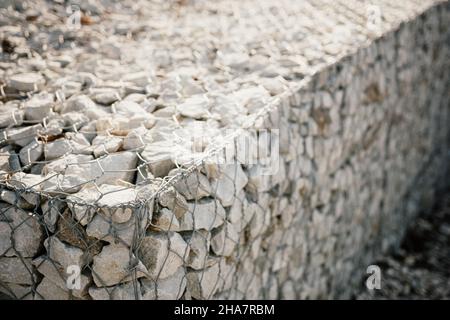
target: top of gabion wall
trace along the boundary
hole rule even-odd
[[[323,0],[241,1],[87,1],[67,7],[53,3],[41,1],[18,2],[7,8],[1,8],[0,33],[2,44],[0,115],[0,181],[10,189],[36,193],[79,203],[112,206],[145,202],[188,173],[207,157],[220,151],[226,143],[240,134],[239,129],[253,127],[261,116],[308,81],[311,75],[362,47],[440,1],[430,0],[410,0],[397,3],[390,1]]]

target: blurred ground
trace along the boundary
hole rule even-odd
[[[365,278],[362,283],[361,290],[355,299],[450,299],[450,189],[440,199],[431,213],[427,215],[420,216],[408,231],[400,249],[394,254],[373,263],[379,266],[381,270],[381,289],[370,291],[365,287]]]

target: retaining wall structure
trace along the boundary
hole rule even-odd
[[[282,2],[260,5],[253,1],[215,4],[222,10],[214,13],[222,32],[224,44],[211,59],[198,50],[196,77],[179,52],[172,52],[172,65],[157,59],[160,69],[150,77],[138,72],[140,57],[130,62],[121,58],[119,64],[68,63],[68,69],[60,82],[46,73],[5,71],[0,120],[2,135],[0,213],[0,291],[17,299],[261,299],[350,298],[372,259],[398,244],[407,226],[419,211],[431,204],[437,189],[444,184],[450,158],[449,56],[450,16],[448,1],[408,1],[396,6],[384,0],[372,5],[358,1]],[[195,21],[215,8],[213,4],[195,4],[204,7],[185,10],[170,36],[183,38],[187,29],[195,35]],[[107,64],[132,69],[120,85],[114,84]],[[381,20],[368,24],[368,10],[381,13]],[[250,36],[232,28],[236,18]],[[74,275],[80,267],[79,286],[70,287]],[[177,82],[157,74],[170,69]],[[203,34],[190,37],[195,48]],[[157,43],[157,36],[135,46]],[[242,45],[234,51],[226,51],[230,43]],[[247,9],[256,7],[253,17]],[[248,156],[258,160],[248,164]],[[208,67],[197,67],[200,60]]]

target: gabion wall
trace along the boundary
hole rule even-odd
[[[398,244],[407,225],[419,211],[432,203],[435,191],[443,182],[450,158],[449,57],[449,5],[443,2],[364,46],[307,76],[260,110],[242,132],[278,130],[279,162],[274,174],[260,174],[265,159],[259,159],[259,164],[248,165],[239,158],[240,145],[235,134],[231,137],[236,153],[233,161],[220,165],[208,158],[201,158],[190,165],[177,168],[169,161],[146,161],[153,150],[140,149],[140,139],[127,136],[130,150],[115,153],[113,141],[93,151],[99,155],[96,161],[77,159],[76,165],[54,161],[45,176],[16,169],[27,162],[32,163],[33,151],[40,148],[39,142],[31,146],[36,127],[31,125],[6,134],[11,145],[29,146],[29,150],[18,155],[10,154],[4,162],[0,198],[0,291],[17,299],[244,299],[349,298],[369,263],[377,255]],[[69,278],[76,273],[80,270],[79,284],[73,288]],[[130,176],[141,175],[141,183],[132,184]],[[219,148],[211,154],[222,154]]]

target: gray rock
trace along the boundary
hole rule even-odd
[[[90,180],[86,175],[90,172],[81,170],[93,165],[92,161],[93,157],[86,155],[76,155],[70,154],[49,163],[43,167],[42,172],[45,176],[45,180],[42,185],[42,190],[51,193],[57,194],[61,192],[72,193],[78,192]],[[84,166],[81,168],[77,166]]]
[[[209,103],[208,98],[204,95],[194,95],[187,99],[181,104],[177,106],[177,111],[182,115],[186,117],[198,119],[205,118],[209,115],[208,108]]]
[[[92,144],[94,155],[97,158],[103,155],[108,153],[112,153],[116,152],[121,148],[122,144],[122,139],[118,137],[101,135],[97,135],[92,142]]]
[[[3,283],[0,287],[0,292],[1,292],[10,297],[13,299],[22,300],[33,300],[33,288],[32,286],[24,285],[20,285],[12,283]]]
[[[9,162],[10,156],[9,152],[5,152],[2,154],[0,154],[0,170],[7,172],[12,170],[11,169]],[[20,165],[20,164],[21,163],[17,164]]]
[[[111,287],[104,287],[100,288],[94,287],[89,288],[89,294],[93,300],[142,300],[141,290],[139,282],[130,281],[126,283],[121,284]]]
[[[89,122],[89,117],[88,117],[86,112],[67,112],[69,113],[62,114],[62,118],[64,121],[64,126],[67,127],[71,127],[77,130]]]
[[[156,177],[163,177],[167,175],[175,166],[173,159],[175,155],[176,150],[172,144],[167,142],[161,141],[163,142],[156,142],[149,144],[147,144],[141,154],[142,157],[146,162],[151,173]]]
[[[31,91],[36,91],[41,90],[45,82],[44,78],[40,74],[36,73],[23,73],[21,74],[17,74],[12,76],[9,81],[9,86],[14,89],[18,91],[28,92]]]
[[[96,215],[89,223],[86,229],[87,235],[94,238],[111,243],[115,242],[118,240],[126,245],[131,246],[132,241],[134,233],[134,227],[132,223],[131,225],[127,224],[124,229],[122,225],[118,231],[114,223],[109,219],[100,215]]]
[[[141,241],[138,245],[139,258],[148,270],[148,277],[153,280],[164,279],[169,277],[176,273],[179,267],[183,266],[189,254],[189,248],[181,236],[177,233],[171,232],[165,233],[150,233],[145,237]]]
[[[196,299],[210,299],[220,286],[220,271],[219,264],[217,263],[212,266],[204,270],[198,271],[189,271],[187,274],[187,289],[191,296]]]
[[[128,95],[124,98],[124,100],[131,101],[136,103],[141,104],[146,100],[146,95],[144,94],[137,93],[133,93]],[[148,113],[148,110],[147,111]]]
[[[126,150],[130,150],[143,148],[148,142],[149,144],[150,135],[148,134],[148,130],[144,127],[140,127],[131,131],[130,131],[124,139],[123,144],[123,149]]]
[[[233,96],[236,100],[239,103],[251,112],[255,112],[260,108],[264,106],[264,103],[270,96],[266,89],[261,86],[255,86],[251,87],[244,88],[234,92]]]
[[[32,285],[36,280],[36,276],[32,268],[31,259],[27,258],[23,259],[16,257],[0,257],[0,281],[2,282],[27,285]]]
[[[74,289],[70,290],[67,286],[67,281],[69,274],[67,273],[67,269],[63,269],[57,262],[50,260],[42,256],[33,260],[33,264],[37,269],[38,272],[45,276],[45,280],[46,279],[52,282],[61,289],[65,291],[70,291],[76,297],[81,298],[87,294],[87,290],[91,282],[91,278],[83,274],[80,274],[80,289]]]
[[[5,222],[0,222],[0,256],[3,256],[8,250],[12,248],[11,237],[12,226],[9,224]]]
[[[103,184],[99,188],[92,184],[87,184],[78,192],[67,197],[68,200],[73,202],[69,206],[75,217],[82,225],[85,225],[91,221],[95,211],[101,212],[106,216],[112,219],[113,222],[118,223],[124,223],[130,220],[133,212],[131,206],[119,206],[136,200],[137,194],[135,189],[119,186]],[[89,205],[94,204],[100,209],[96,210],[90,210]],[[109,207],[117,206],[113,208],[109,208]]]
[[[6,171],[10,171],[14,172],[19,171],[21,170],[21,166],[20,159],[17,153],[10,153],[8,152],[3,158],[3,160],[7,160],[7,163],[5,163],[6,161],[3,163],[3,168],[8,170],[5,171],[6,174]]]
[[[78,72],[72,77],[76,80],[75,81],[83,83],[84,86],[86,87],[90,87],[95,86],[98,80],[96,76],[90,72],[88,71],[84,71],[86,72]]]
[[[140,186],[144,186],[146,183],[150,183],[155,180],[155,177],[151,174],[146,166],[140,165],[137,168],[137,175],[135,184]]]
[[[113,110],[118,114],[126,116],[141,115],[146,113],[146,112],[139,104],[132,101],[127,100],[123,100],[113,105]]]
[[[99,162],[102,167],[106,172],[96,180],[98,184],[106,184],[109,182],[115,182],[120,179],[127,182],[133,182],[136,166],[137,161],[137,157],[136,153],[132,152],[122,152],[118,153],[112,154],[100,159]]]
[[[52,173],[64,173],[66,169],[70,166],[75,165],[86,163],[92,161],[94,158],[90,155],[79,155],[69,154],[57,160],[49,162],[44,168],[42,173],[45,175],[48,175]]]
[[[220,256],[231,256],[235,248],[239,241],[239,235],[231,223],[226,222],[221,228],[213,233],[211,240],[211,247],[214,253]]]
[[[63,117],[61,118],[55,118],[48,121],[46,126],[45,128],[41,130],[41,134],[48,137],[55,137],[59,135],[63,132],[63,128],[66,126],[66,122]]]
[[[140,87],[144,87],[149,84],[150,81],[148,72],[144,71],[140,71],[138,72],[134,72],[128,73],[124,76],[122,80],[128,82],[130,82],[136,86]]]
[[[69,143],[71,147],[71,152],[75,154],[83,154],[88,155],[92,154],[92,151],[91,144],[83,133],[79,133],[67,132],[66,134],[66,138],[69,139]]]
[[[213,229],[218,227],[223,224],[226,214],[224,209],[221,204],[218,200],[209,199],[207,200],[202,200],[196,203],[188,203],[188,211],[179,219],[180,223],[180,230],[184,231],[204,229],[209,231]]]
[[[8,127],[12,125],[18,126],[22,125],[24,118],[24,111],[22,110],[17,109],[13,109],[4,113],[3,110],[0,114],[0,128],[3,128]]]
[[[173,300],[180,299],[184,292],[186,287],[186,276],[184,268],[180,267],[173,275],[165,279],[160,279],[156,281],[145,278],[141,279],[142,289],[143,294],[142,295],[142,300]]]
[[[66,55],[62,55],[55,57],[54,61],[58,62],[63,68],[70,64],[73,60],[74,60],[72,56]]]
[[[175,214],[169,209],[165,208],[161,208],[158,212],[153,215],[152,227],[157,231],[179,231],[179,222]]]
[[[261,81],[262,86],[273,96],[276,95],[281,94],[286,91],[288,82],[282,77],[280,75],[279,77],[273,78],[262,78]]]
[[[229,221],[233,224],[237,232],[241,232],[247,225],[252,219],[253,211],[248,209],[248,201],[246,198],[245,192],[242,190],[237,196],[234,200],[233,204],[229,209],[227,217]]]
[[[271,184],[271,175],[263,174],[263,170],[262,166],[258,165],[251,165],[247,171],[248,183],[246,186],[246,190],[255,195],[262,192],[265,192],[271,189],[272,185]]]
[[[175,189],[184,196],[187,200],[191,200],[195,199],[198,200],[211,194],[211,186],[206,176],[197,171],[196,171],[181,179],[179,179],[174,185]],[[177,169],[173,169],[168,175],[171,176],[183,171]]]
[[[19,153],[19,156],[21,161],[24,166],[35,163],[42,156],[44,149],[44,148],[42,143],[35,140],[21,149]]]
[[[68,196],[67,199],[69,202],[68,206],[76,220],[83,226],[87,225],[92,219],[95,214],[96,210],[90,209],[87,205],[95,203],[101,196],[101,194],[98,189],[93,186],[89,184],[84,187],[78,192]]]
[[[64,243],[55,236],[51,236],[45,240],[44,245],[47,251],[47,255],[50,260],[55,262],[59,264],[63,270],[67,270],[67,267],[73,265],[79,266],[81,269],[84,265],[84,255],[83,250],[76,247],[71,246]]]
[[[94,257],[92,269],[93,277],[95,284],[99,287],[112,286],[121,283],[130,281],[136,278],[139,278],[148,274],[147,270],[143,264],[129,251],[131,250],[122,244],[111,244],[106,246],[102,249],[101,253]]]
[[[44,149],[44,153],[46,161],[47,160],[51,160],[59,158],[65,155],[70,153],[72,150],[72,148],[68,140],[67,140],[63,138],[62,139],[58,139],[51,142],[45,144]]]
[[[271,215],[270,210],[264,211],[262,207],[256,203],[250,203],[246,209],[251,213],[246,213],[246,215],[251,216],[251,220],[249,224],[249,235],[250,239],[254,239],[264,233],[270,225],[271,221]]]
[[[80,91],[83,85],[82,83],[75,81],[68,80],[67,78],[62,78],[64,79],[61,79],[63,83],[58,87],[58,95],[64,97],[61,101],[66,100],[64,99],[72,96]]]
[[[135,188],[137,195],[136,197],[137,201],[144,202],[153,202],[155,193],[159,190],[160,185],[161,181],[160,180],[158,181],[155,180],[151,181],[147,182],[149,183],[139,185]]]
[[[93,120],[82,126],[82,127],[79,131],[86,139],[89,143],[94,139],[97,134],[98,129],[97,131],[96,125],[98,120]]]
[[[211,109],[211,113],[218,116],[222,124],[226,125],[242,122],[243,115],[247,115],[247,110],[241,105],[237,103],[235,99],[228,95],[224,94],[220,94],[214,93],[216,94],[210,95],[213,101]]]
[[[56,227],[56,223],[57,223],[59,217],[62,215],[65,205],[63,201],[55,200],[56,201],[50,200],[45,200],[41,205],[44,220],[46,227],[50,232],[54,232]]]
[[[0,199],[5,202],[12,205],[16,205],[18,201],[18,196],[16,192],[6,189],[4,189],[0,191]]]
[[[211,235],[209,231],[203,230],[197,230],[186,236],[184,238],[188,245],[190,249],[189,254],[187,261],[187,266],[196,270],[200,270],[208,267],[208,256],[210,249],[210,245]]]
[[[100,186],[99,190],[102,196],[98,200],[96,203],[99,207],[106,206],[119,206],[115,208],[100,208],[100,211],[105,215],[111,218],[113,222],[118,223],[124,223],[130,220],[133,212],[131,205],[118,207],[127,203],[131,203],[136,200],[137,194],[135,190],[131,188],[124,188],[126,187],[107,185],[105,184]]]
[[[29,120],[40,121],[49,115],[50,111],[51,111],[54,104],[53,95],[44,93],[44,94],[35,95],[28,101],[24,102],[24,113],[25,119]]]
[[[36,205],[36,202],[31,203],[27,202],[24,198],[14,191],[10,191],[10,190],[5,189],[1,191],[0,192],[0,199],[5,202],[9,204],[13,205],[18,208],[25,210],[31,210],[35,209]],[[22,195],[26,197],[26,198],[30,198],[30,197],[23,193]]]
[[[166,107],[158,109],[152,113],[155,117],[160,118],[171,118],[175,115],[176,111],[175,107],[169,106],[170,107]]]
[[[61,111],[61,114],[73,113],[77,113],[81,114],[87,118],[87,119],[94,120],[109,116],[111,114],[104,108],[96,105],[94,101],[91,100],[88,96],[84,95],[79,95],[66,101],[64,106]]]
[[[211,188],[214,194],[221,202],[224,207],[232,206],[234,197],[245,187],[248,181],[247,177],[242,169],[241,165],[237,164],[227,164],[219,167],[219,179],[214,179],[211,183]]]
[[[70,296],[69,290],[65,290],[58,286],[48,278],[44,277],[36,289],[36,300],[69,300]]]
[[[40,196],[35,192],[40,190],[44,179],[42,176],[35,174],[29,174],[22,172],[15,172],[11,177],[8,182],[12,186],[16,187],[20,189],[26,189],[30,192],[21,192],[20,197],[27,201],[31,206],[35,207],[40,204]]]
[[[137,214],[133,215],[131,219],[124,223],[116,223],[109,217],[99,214],[95,215],[93,219],[86,228],[87,235],[97,239],[111,243],[121,243],[131,247],[138,237],[136,230],[137,226],[140,233],[144,232],[147,226],[149,213],[145,212],[144,216],[138,218]]]
[[[38,218],[27,212],[21,209],[18,209],[14,207],[9,207],[7,210],[3,209],[2,212],[1,219],[8,222],[10,227],[12,228],[11,232],[11,236],[14,242],[14,246],[13,255],[19,254],[23,257],[32,257],[36,255],[41,248],[44,234],[41,226],[38,220]]]
[[[189,207],[187,202],[185,198],[172,187],[170,187],[163,191],[158,194],[158,201],[161,206],[169,208],[173,212],[177,218],[181,218],[187,211]]]
[[[84,113],[96,108],[95,104],[88,96],[84,95],[79,95],[68,100],[65,104],[65,105],[61,111],[61,113],[79,112]]]
[[[7,131],[7,136],[11,143],[16,144],[20,146],[25,146],[31,142],[36,138],[38,132],[42,130],[43,128],[41,124],[37,124],[37,125],[11,129]]]
[[[102,92],[98,92],[93,95],[93,100],[97,102],[98,103],[105,105],[109,105],[119,100],[120,98],[120,96],[118,92],[114,90],[106,90]]]
[[[107,155],[94,161],[90,160],[90,156],[80,155],[71,155],[64,158],[56,164],[52,162],[44,168],[44,173],[56,172],[62,174],[47,181],[46,190],[58,190],[58,184],[66,191],[76,192],[85,184],[95,179],[97,185],[108,184],[113,184],[120,180],[128,182],[133,182],[136,169],[137,159],[136,153],[132,152],[121,152]]]

